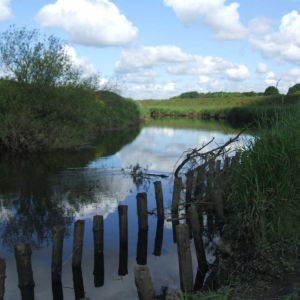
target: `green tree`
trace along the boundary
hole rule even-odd
[[[42,38],[37,30],[29,30],[25,27],[21,28],[17,28],[12,26],[0,35],[0,62],[2,70],[5,72],[6,76],[21,83],[36,84],[50,86],[58,86],[71,85],[75,86],[82,85],[89,85],[89,87],[95,87],[96,78],[84,76],[82,70],[74,66],[66,50],[65,45],[60,39],[52,35],[48,37],[44,36]]]
[[[288,91],[288,95],[295,94],[300,94],[300,83],[296,84],[294,86],[290,87]]]
[[[278,95],[280,94],[278,88],[274,86],[270,86],[268,87],[267,87],[264,93],[265,96],[274,95]]]

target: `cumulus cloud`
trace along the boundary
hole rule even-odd
[[[267,64],[263,63],[258,63],[257,67],[256,68],[256,72],[260,74],[264,74],[268,71],[268,67]]]
[[[12,13],[10,5],[11,0],[0,0],[0,21],[3,21],[8,19],[12,17]]]
[[[296,11],[292,11],[282,17],[280,25],[278,31],[269,33],[261,36],[254,35],[250,37],[250,41],[254,48],[258,50],[266,57],[267,57],[282,61],[287,62],[300,64],[300,37],[299,33],[300,23],[300,14]]]
[[[120,58],[117,62],[115,68],[117,73],[123,73],[123,74],[135,72],[140,72],[144,70],[151,70],[151,68],[165,66],[167,72],[171,75],[182,75],[203,76],[212,77],[223,77],[232,80],[246,80],[250,75],[248,68],[244,65],[236,64],[219,57],[205,56],[195,55],[184,52],[179,47],[173,46],[164,46],[148,47],[144,47],[127,49],[123,51]]]
[[[240,21],[240,17],[238,12],[239,4],[235,2],[227,5],[225,0],[164,0],[165,5],[171,7],[175,12],[178,18],[185,23],[190,23],[196,21],[197,19],[201,19],[213,30],[215,39],[226,40],[241,39],[247,35],[247,30]]]
[[[74,42],[85,45],[98,46],[118,46],[128,44],[136,38],[138,30],[119,10],[117,6],[108,0],[56,0],[55,4],[48,4],[41,9],[36,17],[37,21],[43,26],[61,28],[66,31]]]
[[[236,65],[238,66],[233,66],[227,69],[226,72],[227,75],[229,79],[237,81],[241,81],[246,79],[250,77],[250,73],[248,69],[245,65]]]
[[[97,73],[95,66],[90,62],[88,58],[84,57],[79,57],[74,47],[67,45],[65,45],[63,50],[69,57],[71,61],[75,67],[81,69],[87,77],[94,74]]]
[[[265,34],[271,31],[272,29],[272,20],[269,19],[264,17],[258,17],[251,20],[249,28],[252,33],[257,34]]]

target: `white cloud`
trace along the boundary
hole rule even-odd
[[[224,77],[231,80],[246,80],[250,75],[248,68],[244,65],[236,64],[219,57],[203,56],[186,53],[176,46],[164,46],[134,48],[128,49],[123,51],[120,58],[117,62],[115,68],[117,73],[129,73],[136,72],[147,69],[151,71],[151,68],[165,66],[168,73],[172,75],[212,76],[217,77]]]
[[[275,86],[277,83],[278,79],[274,72],[271,72],[271,71],[267,73],[265,79],[265,84],[268,86]]]
[[[138,30],[119,10],[117,6],[108,0],[58,0],[53,4],[48,4],[41,9],[36,17],[37,21],[43,26],[48,27],[55,27],[64,29],[70,36],[73,41],[80,44],[96,46],[116,46],[128,44],[136,38]]]
[[[76,51],[72,46],[66,45],[65,44],[64,49],[65,53],[68,55],[71,61],[75,67],[81,69],[84,73],[84,75],[89,76],[94,74],[97,73],[95,66],[90,62],[88,58],[84,57],[79,57]]]
[[[251,20],[249,28],[252,33],[257,34],[265,34],[271,31],[272,29],[272,20],[269,19],[264,17],[258,17]]]
[[[154,47],[149,47],[133,48],[126,50],[122,52],[120,60],[116,64],[116,70],[119,72],[128,72],[142,68],[151,67],[157,65],[178,62],[184,62],[189,60],[189,55],[183,52],[179,47],[173,46],[158,46]]]
[[[164,0],[165,5],[171,7],[175,12],[177,16],[182,22],[186,23],[190,23],[195,21],[200,18],[214,31],[214,38],[222,40],[230,40],[244,38],[247,34],[247,30],[240,21],[240,17],[238,12],[239,4],[235,2],[230,4],[226,5],[226,0]]]
[[[226,72],[227,76],[228,74],[229,79],[237,81],[241,81],[246,79],[250,77],[250,73],[248,69],[245,65],[238,65],[227,69]]]
[[[11,0],[0,0],[0,21],[3,21],[8,19],[12,17],[12,14],[10,4]]]
[[[264,74],[268,71],[268,67],[267,64],[263,63],[258,63],[257,67],[256,68],[256,72],[260,74]]]
[[[295,63],[300,64],[300,37],[299,33],[300,23],[300,14],[296,11],[292,11],[282,17],[280,26],[278,31],[269,33],[262,36],[256,36],[254,35],[250,37],[250,41],[254,48],[258,49],[264,56],[272,58],[281,61]]]

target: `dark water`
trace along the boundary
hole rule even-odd
[[[86,298],[95,299],[137,299],[133,275],[133,269],[136,264],[136,258],[138,234],[136,211],[136,193],[146,191],[148,194],[148,210],[155,209],[155,203],[153,182],[159,179],[154,176],[140,181],[130,175],[129,169],[137,163],[150,173],[170,176],[162,179],[166,212],[170,209],[173,177],[171,175],[180,156],[186,150],[200,145],[215,137],[217,143],[222,143],[236,134],[232,129],[216,123],[204,123],[196,121],[168,121],[150,125],[139,130],[135,129],[119,133],[114,132],[101,137],[93,149],[83,151],[30,155],[21,158],[10,155],[2,155],[0,161],[0,235],[1,249],[0,255],[6,259],[7,266],[6,289],[6,299],[20,299],[13,246],[21,242],[30,243],[33,249],[32,260],[34,274],[36,299],[53,299],[51,285],[51,241],[53,225],[65,225],[66,231],[64,246],[62,282],[64,299],[75,299],[71,264],[73,223],[79,219],[85,220],[85,230],[82,275]],[[164,222],[161,256],[154,256],[154,252],[157,221],[155,216],[149,216],[148,249],[147,263],[150,268],[155,286],[158,292],[161,286],[179,287],[178,265],[176,244],[173,243],[172,227],[170,222]],[[94,265],[92,219],[95,214],[103,214],[105,231],[104,242],[104,285],[98,288],[94,287],[93,269]],[[129,251],[128,264],[128,275],[123,277],[118,276],[119,244],[119,225],[117,208],[119,204],[128,204]],[[210,245],[206,240],[208,253]]]

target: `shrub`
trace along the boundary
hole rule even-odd
[[[300,94],[300,83],[296,84],[294,86],[290,87],[288,91],[288,95],[296,94]]]
[[[265,96],[274,95],[278,95],[280,94],[278,88],[274,86],[270,86],[268,87],[267,87],[264,93]]]

